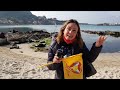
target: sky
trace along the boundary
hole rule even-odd
[[[87,23],[92,24],[107,23],[120,23],[120,11],[31,11],[31,13],[37,16],[46,16],[46,18],[57,18],[57,20],[64,20],[75,19],[80,23]]]

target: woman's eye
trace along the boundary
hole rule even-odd
[[[76,32],[76,30],[73,30],[73,32]]]
[[[70,28],[67,28],[68,31],[70,31]]]

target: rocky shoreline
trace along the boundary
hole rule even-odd
[[[33,51],[30,47],[32,43],[31,43],[32,41],[40,39],[46,37],[51,37],[51,34],[45,31],[41,30],[41,31],[21,32],[17,32],[17,31],[6,33],[5,36],[7,37],[7,41],[11,42],[7,44],[8,46],[1,45],[0,48],[0,79],[54,79],[55,71],[48,70],[45,66],[45,68],[39,68],[40,65],[48,63],[47,62],[47,52],[37,52]],[[88,78],[89,79],[120,79],[120,54],[119,52],[117,53],[100,53],[100,54],[94,63],[93,63],[97,71],[97,74]],[[15,42],[19,47],[19,49],[10,49],[9,46],[10,44],[12,42]],[[84,31],[82,32],[84,32],[92,34],[101,34],[100,32]],[[4,36],[0,36],[3,40],[5,38]],[[30,43],[25,43],[28,42]],[[54,34],[53,32],[52,34]],[[105,34],[107,34],[106,32]]]
[[[81,30],[81,31],[89,34],[93,34],[104,35],[108,35],[118,38],[116,37],[120,37],[120,32],[116,31],[95,31],[85,30]]]
[[[0,40],[0,44],[1,46],[7,44],[11,44],[13,42],[17,44],[29,42],[34,42],[36,40],[43,39],[41,38],[46,38],[51,36],[51,34],[45,30],[35,30],[31,31],[21,32],[17,30],[12,29],[14,30],[12,31],[10,31],[6,33],[1,32],[0,35],[0,39],[3,39],[1,40]],[[4,42],[2,40],[5,39]]]

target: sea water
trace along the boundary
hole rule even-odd
[[[12,31],[13,29],[17,30],[17,29],[21,31],[25,31],[36,30],[45,30],[51,33],[52,32],[59,32],[60,29],[62,25],[1,25],[0,28],[0,32],[5,32]],[[120,52],[120,37],[118,37],[118,38],[107,35],[107,39],[103,46],[101,53],[102,52],[106,53],[109,52],[109,53],[116,52]],[[120,32],[120,26],[105,26],[89,25],[80,25],[80,29],[83,30],[99,31],[116,31]],[[99,37],[99,35],[95,34],[89,34],[82,32],[81,33],[82,37],[85,43],[89,50],[91,49],[92,45]]]

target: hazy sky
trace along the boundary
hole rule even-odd
[[[79,23],[87,23],[91,24],[104,23],[120,23],[120,11],[31,11],[32,13],[33,14],[37,16],[46,16],[46,18],[57,18],[58,20],[62,20],[75,19],[79,21]]]

